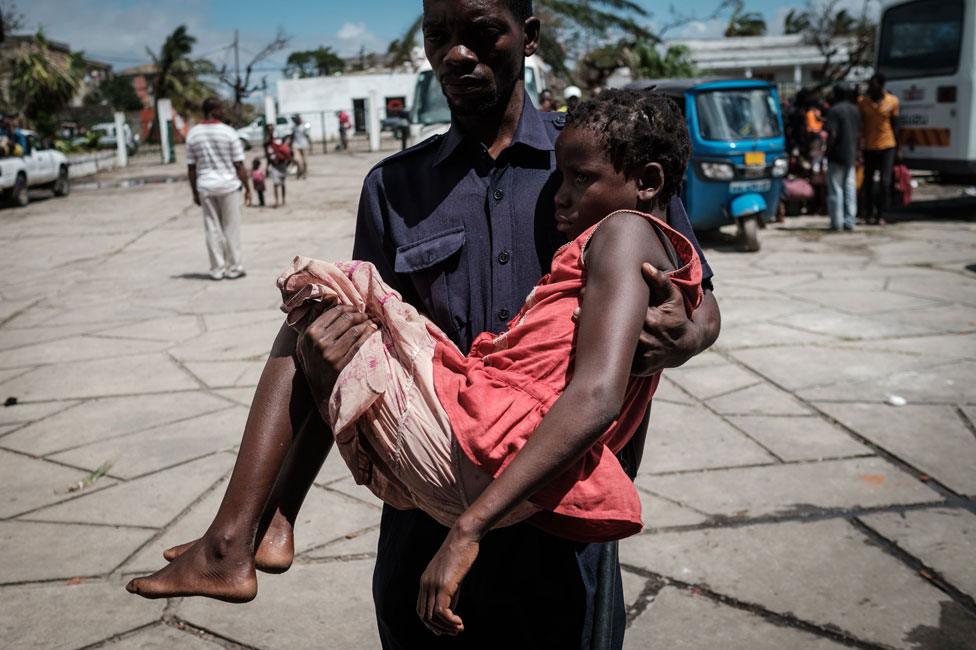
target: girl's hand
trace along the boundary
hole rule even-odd
[[[461,533],[456,525],[450,531],[447,537],[427,567],[421,578],[417,604],[417,612],[423,623],[436,635],[444,635],[455,636],[464,630],[463,620],[453,611],[457,606],[460,584],[469,571],[479,553],[479,543],[477,538]]]

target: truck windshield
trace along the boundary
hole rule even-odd
[[[704,140],[719,141],[733,141],[777,137],[781,135],[781,131],[777,108],[775,101],[769,89],[762,88],[705,91],[696,97],[700,135]]]
[[[878,69],[889,79],[897,79],[954,74],[958,70],[962,40],[964,4],[962,0],[921,0],[893,7],[886,11],[882,19],[881,34],[878,62]]]
[[[428,70],[420,73],[417,83],[413,111],[412,122],[424,125],[439,124],[446,124],[451,122],[451,115],[447,100],[433,71]]]

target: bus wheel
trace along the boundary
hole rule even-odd
[[[760,244],[758,235],[759,225],[759,215],[744,216],[738,220],[738,243],[742,250],[746,252],[756,252],[760,250]]]

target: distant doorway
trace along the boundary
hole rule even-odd
[[[359,134],[367,132],[366,105],[366,101],[365,97],[360,99],[353,99],[353,117],[355,133]]]

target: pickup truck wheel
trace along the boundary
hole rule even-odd
[[[59,171],[58,179],[55,182],[53,190],[55,195],[60,197],[67,196],[70,191],[70,181],[67,167],[62,166]]]
[[[28,205],[29,201],[29,196],[26,175],[20,172],[17,176],[14,186],[9,191],[9,197],[12,204],[18,207],[24,207]]]

